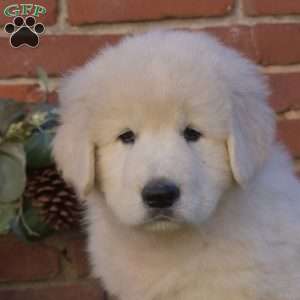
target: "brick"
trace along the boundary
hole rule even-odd
[[[59,300],[105,300],[103,290],[99,284],[96,280],[90,280],[85,282],[81,282],[62,284],[54,286],[34,288],[10,289],[4,289],[0,290],[0,299],[13,300]]]
[[[300,141],[299,137],[300,131],[300,119],[296,119],[292,120],[282,120],[278,122],[278,134],[279,140],[281,140],[288,148],[294,156],[295,157],[300,157]]]
[[[257,61],[258,59],[254,43],[252,37],[251,28],[247,26],[229,26],[225,27],[209,27],[204,30],[214,35],[222,41],[226,45],[232,47],[236,49],[252,60]]]
[[[36,70],[36,66],[41,65],[51,75],[60,75],[68,70],[81,65],[97,52],[101,48],[107,45],[115,44],[121,37],[120,35],[103,35],[99,36],[81,35],[73,35],[57,36],[53,35],[43,37],[39,47],[35,49],[24,47],[17,49],[11,48],[7,38],[0,38],[0,53],[6,53],[6,58],[0,65],[0,78],[20,76],[35,76]],[[300,25],[282,24],[262,24],[252,28],[245,26],[236,26],[207,28],[206,30],[220,38],[224,43],[237,49],[250,58],[265,65],[274,64],[287,64],[300,62]]]
[[[295,14],[299,14],[300,12],[300,2],[296,0],[243,0],[244,8],[246,14],[250,16],[273,15]]]
[[[290,110],[295,110],[300,109],[300,73],[280,73],[276,74],[269,74],[269,80],[272,92],[270,99],[270,103],[276,112],[284,112]]]
[[[82,0],[68,0],[69,18],[69,22],[73,25],[78,25],[95,23],[99,22],[102,23],[113,22],[134,21],[157,20],[172,18],[187,18],[209,16],[219,16],[227,14],[232,11],[234,0],[220,0],[216,1],[206,0],[151,0],[146,0],[142,1],[138,0],[124,0],[120,1],[102,0],[92,0],[88,1]]]
[[[259,62],[264,65],[283,65],[300,63],[300,24],[295,24],[290,23],[288,24],[259,24],[253,28],[253,33],[256,45],[259,58]]]
[[[36,76],[36,66],[41,66],[51,75],[60,75],[66,71],[82,65],[100,49],[108,45],[112,45],[118,42],[122,36],[118,35],[98,35],[94,36],[90,35],[67,35],[65,36],[46,36],[41,39],[40,47],[33,49],[22,47],[18,49],[14,49],[10,47],[8,40],[4,38],[0,38],[0,53],[6,53],[6,60],[0,64],[0,78],[20,76]],[[230,27],[218,27],[208,28],[205,30],[220,38],[224,43],[237,49],[252,59],[257,60],[256,54],[249,27],[243,26],[234,26]]]
[[[90,274],[90,268],[87,255],[86,248],[86,241],[82,239],[78,239],[76,240],[72,240],[68,243],[67,250],[67,255],[74,267],[78,277],[81,277],[86,276]]]
[[[64,72],[83,64],[101,48],[107,45],[115,43],[120,39],[120,36],[114,35],[95,36],[83,35],[75,35],[57,36],[54,35],[50,36],[45,36],[41,38],[39,47],[33,49],[28,47],[21,47],[16,49],[10,47],[9,42],[7,38],[0,38],[0,53],[5,53],[5,60],[2,60],[0,66],[0,78],[5,78],[9,77],[22,76],[29,77],[36,76],[36,67],[41,66],[47,71],[49,75],[60,75]]]
[[[16,84],[12,84],[10,85],[0,85],[0,98],[7,99],[12,99],[16,100],[20,102],[37,102],[42,99],[44,93],[40,90],[38,85],[32,84],[22,84],[18,85]]]
[[[0,255],[1,259],[0,278],[0,282],[15,282],[20,281],[41,280],[55,277],[60,271],[58,252],[41,244],[28,244],[20,241],[11,236],[5,236],[0,238]],[[10,299],[8,298],[0,298],[1,299]]]
[[[37,102],[42,101],[46,98],[46,93],[41,90],[38,84],[11,84],[7,85],[3,84],[1,85],[0,83],[0,100],[3,99],[12,99],[21,102],[33,103]],[[48,93],[47,98],[49,102],[56,102],[57,100],[57,93],[56,91],[52,91]]]
[[[3,12],[4,10],[8,5],[25,3],[36,4],[43,6],[47,9],[47,11],[46,15],[41,15],[37,17],[37,21],[47,25],[52,25],[56,23],[58,7],[57,4],[57,0],[50,0],[52,1],[46,0],[35,0],[27,1],[27,2],[23,0],[7,0],[3,1],[0,1],[0,25],[3,25],[13,20],[13,17],[6,17]]]

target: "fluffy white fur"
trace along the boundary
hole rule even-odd
[[[263,77],[251,62],[206,34],[175,31],[162,31],[126,38],[118,45],[104,50],[88,63],[74,72],[63,81],[60,96],[62,122],[54,142],[54,156],[66,179],[73,184],[87,205],[89,251],[94,274],[101,278],[107,289],[122,300],[254,300],[300,300],[300,187],[294,176],[289,156],[276,141],[274,135],[274,116],[267,104],[268,88]],[[181,196],[174,208],[174,218],[167,223],[151,220],[141,198],[141,190],[150,180],[162,177],[172,180],[181,187]],[[191,126],[202,133],[203,137],[197,142],[186,142],[182,135],[185,126]],[[122,144],[117,136],[130,128],[138,137],[133,145]]]

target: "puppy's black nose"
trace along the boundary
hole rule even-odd
[[[143,188],[142,192],[142,196],[144,203],[148,206],[152,208],[168,208],[172,206],[176,201],[179,198],[180,192],[179,188],[173,183],[166,180],[165,180],[159,179],[161,180],[155,180],[150,182]]]

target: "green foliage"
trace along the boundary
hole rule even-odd
[[[39,66],[37,68],[37,75],[42,86],[46,92],[46,96],[48,94],[49,88],[49,80],[48,75],[44,69]]]
[[[0,206],[0,235],[3,234],[5,234],[9,232],[12,220],[14,219],[17,212],[18,205],[15,203],[1,203]]]
[[[7,143],[0,145],[0,203],[6,203],[16,201],[22,194],[25,187],[26,180],[25,165],[25,156],[24,149],[22,144]]]
[[[1,99],[0,104],[0,121],[1,119],[0,126],[0,133],[1,141],[6,133],[9,127],[12,123],[16,123],[24,118],[25,114],[24,104],[23,104],[6,99]]]
[[[22,208],[18,216],[13,221],[11,225],[11,229],[20,239],[28,241],[35,241],[47,236],[53,232],[53,231],[44,221],[36,209],[32,207],[30,203],[23,203]]]
[[[54,132],[47,130],[41,130],[43,131],[38,131],[32,134],[32,135],[25,143],[25,150],[26,154],[27,166],[30,169],[34,169],[46,167],[52,164],[53,160],[51,154],[51,144],[54,136]]]
[[[25,167],[25,153],[22,144],[6,143],[0,145],[0,234],[4,234],[8,232],[10,227],[10,223],[15,216],[17,212],[18,205],[19,205],[17,201],[22,194],[24,189],[26,180]]]
[[[4,234],[11,230],[20,237],[27,240],[32,240],[43,237],[51,232],[48,226],[42,219],[37,210],[29,203],[23,203],[22,196],[26,183],[26,170],[46,167],[54,163],[51,156],[51,145],[57,124],[57,112],[55,106],[47,102],[47,97],[49,89],[49,81],[47,73],[41,68],[37,67],[37,73],[41,86],[45,92],[46,97],[40,103],[34,104],[27,104],[8,99],[0,99],[0,234]]]

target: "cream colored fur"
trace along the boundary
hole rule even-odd
[[[62,122],[54,142],[54,156],[66,179],[72,183],[87,205],[88,245],[94,275],[100,278],[109,291],[124,300],[300,300],[300,186],[293,173],[289,155],[275,140],[273,113],[267,104],[268,88],[264,78],[250,61],[206,34],[175,31],[158,31],[124,39],[119,45],[103,50],[88,63],[63,80],[60,94]],[[164,177],[180,185],[181,195],[174,208],[174,219],[168,223],[152,222],[141,196],[141,189],[152,179]],[[198,142],[188,142],[181,135],[186,126],[192,126],[204,135]],[[130,145],[121,143],[117,137],[129,128],[136,134],[136,142]]]

